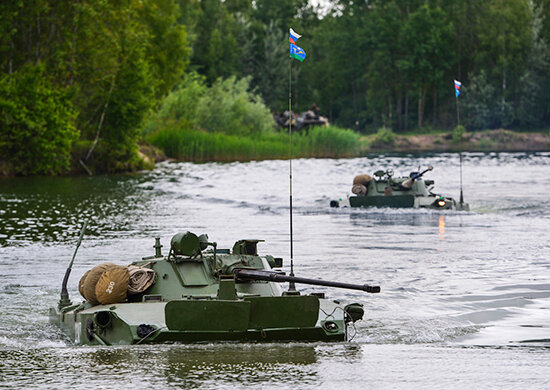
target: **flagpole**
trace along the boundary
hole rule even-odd
[[[460,135],[459,144],[459,150],[460,172],[460,202],[461,206],[464,202],[463,197],[462,174],[462,137],[463,135],[460,128],[459,131],[459,137]],[[455,97],[457,112],[457,127],[460,127],[459,103],[458,97],[455,91]]]
[[[292,196],[293,198],[292,189],[292,91],[291,87],[292,83],[292,59],[295,58],[303,62],[306,56],[303,50],[295,45],[295,43],[301,36],[290,28],[289,35],[290,48],[289,63],[289,142],[289,180],[290,184],[289,187],[290,193],[289,197],[290,209],[290,276],[294,276],[293,259],[293,205]],[[288,293],[291,295],[299,295],[295,287],[295,282],[291,281],[289,284],[289,288]]]
[[[290,197],[289,195],[290,213],[290,276],[294,276],[293,263],[293,222],[292,181],[292,114],[291,81],[292,59],[293,58],[289,57],[289,183],[290,183],[289,187]],[[295,282],[291,281],[289,284],[289,291],[296,291]]]

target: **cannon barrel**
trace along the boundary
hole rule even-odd
[[[372,286],[365,284],[363,285],[321,280],[291,276],[286,275],[283,273],[262,270],[242,269],[235,269],[234,272],[235,276],[240,279],[253,280],[260,280],[278,282],[292,282],[306,284],[341,288],[364,291],[370,293],[380,293],[380,286]]]

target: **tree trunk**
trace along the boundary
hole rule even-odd
[[[13,35],[10,41],[10,49],[9,66],[9,74],[11,75],[13,72],[13,55],[15,51],[15,46],[13,40]]]
[[[355,78],[353,75],[351,82],[352,82],[352,98],[353,104],[354,120],[354,124],[357,120],[357,95]]]
[[[109,92],[99,121],[95,139],[92,145],[85,158],[85,161],[88,161],[98,142],[102,125],[104,120],[104,117],[108,107],[111,96],[112,93],[115,86],[115,80],[116,80],[115,76],[112,76],[112,80]],[[292,115],[292,113],[289,114]]]
[[[404,130],[407,131],[408,129],[408,115],[409,97],[409,89],[410,88],[406,87],[405,96],[405,104],[404,123]]]
[[[391,129],[393,125],[392,126],[393,119],[393,115],[392,117],[393,112],[392,103],[392,99],[390,95],[388,98],[388,119],[389,123],[388,127]]]
[[[396,100],[396,123],[397,131],[401,131],[403,127],[402,118],[402,98],[400,93],[399,93]]]
[[[69,79],[69,85],[72,85],[74,82],[75,68],[76,68],[75,64],[76,44],[76,39],[78,31],[78,24],[73,22],[73,29],[71,49],[70,70],[71,68]]]
[[[40,23],[39,14],[37,11],[36,16],[36,34],[37,36],[34,55],[35,59],[34,60],[35,66],[38,65],[39,61],[39,56],[40,36]]]
[[[437,125],[438,115],[438,104],[437,99],[438,101],[438,95],[437,90],[435,90],[433,96],[433,109],[432,126],[436,127],[435,126]]]
[[[418,112],[418,129],[422,128],[423,122],[423,117],[425,106],[426,92],[426,88],[425,88],[420,87],[419,90]]]
[[[418,100],[418,106],[417,110],[418,114],[418,119],[417,126],[419,130],[422,126],[422,119],[423,112],[422,108],[423,100],[423,93],[422,88],[419,88],[418,95],[419,95]]]

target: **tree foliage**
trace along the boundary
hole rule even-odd
[[[335,0],[322,10],[303,0],[83,0],[68,2],[53,0],[14,0],[0,2],[0,75],[3,90],[17,95],[17,104],[31,109],[32,97],[11,89],[17,82],[35,86],[27,90],[52,92],[52,107],[65,100],[68,114],[52,115],[69,121],[74,131],[61,132],[65,144],[72,144],[73,165],[81,158],[94,172],[136,169],[140,166],[137,154],[138,129],[148,129],[171,110],[184,116],[191,125],[231,133],[252,134],[267,116],[258,107],[258,95],[271,111],[287,110],[289,71],[292,65],[292,100],[295,111],[308,109],[314,102],[333,124],[372,134],[382,127],[398,132],[425,126],[452,129],[457,125],[457,102],[461,121],[469,129],[508,128],[542,128],[550,126],[550,0],[360,0]],[[298,43],[309,55],[304,63],[292,62],[288,56],[288,27],[303,35]],[[10,165],[12,172],[64,172],[68,165],[64,162],[54,167],[32,169]],[[4,138],[24,128],[15,126],[4,117],[0,118]],[[6,170],[6,161],[19,161],[12,147],[0,157]],[[453,89],[453,78],[463,83],[462,95],[456,101]],[[257,123],[242,112],[245,107],[264,119]],[[12,103],[4,99],[4,112],[16,112]],[[43,84],[37,83],[36,71],[44,77]],[[53,127],[52,120],[40,122]],[[75,143],[74,132],[80,135]]]
[[[227,79],[218,79],[211,87],[207,87],[205,78],[194,74],[189,74],[182,84],[166,98],[155,116],[149,120],[145,128],[145,135],[170,126],[194,128],[197,130],[243,136],[251,136],[270,132],[273,128],[273,120],[270,112],[260,97],[249,90],[249,80],[245,78],[238,80],[233,76]]]
[[[75,157],[84,161],[94,172],[136,169],[140,167],[137,151],[138,130],[144,117],[181,79],[189,59],[189,51],[185,26],[178,22],[178,3],[174,0],[130,0],[123,2],[104,0],[84,0],[76,2],[61,2],[53,0],[0,2],[1,19],[0,24],[0,74],[7,83],[19,74],[28,72],[31,67],[40,64],[44,76],[49,82],[48,88],[61,94],[66,90],[72,91],[68,105],[73,113],[71,117],[72,125],[80,135]],[[57,173],[68,169],[64,162],[59,168],[40,170],[46,173]],[[65,141],[70,147],[75,138],[67,132]],[[15,158],[14,150],[2,157],[11,161]],[[13,167],[13,172],[31,172]],[[2,130],[11,124],[2,121]],[[49,127],[47,132],[55,133],[55,129]],[[31,106],[20,100],[22,106]],[[53,122],[46,122],[48,126],[54,126]]]
[[[72,142],[78,137],[78,132],[74,126],[74,120],[76,113],[71,103],[70,90],[56,88],[45,73],[43,64],[38,66],[28,65],[23,67],[9,76],[3,76],[0,80],[0,120],[2,124],[2,130],[0,134],[0,172],[7,174],[25,175],[48,174],[59,174],[68,169]]]

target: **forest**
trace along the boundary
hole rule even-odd
[[[303,0],[48,0],[14,0],[0,2],[0,175],[45,175],[124,172],[148,168],[148,161],[139,152],[140,145],[155,145],[171,157],[193,161],[230,160],[245,158],[280,158],[288,152],[288,133],[275,128],[272,115],[288,110],[290,69],[292,76],[292,101],[294,111],[303,111],[315,104],[332,125],[296,135],[296,155],[338,157],[356,148],[361,136],[383,130],[397,134],[434,129],[455,129],[458,120],[468,131],[504,128],[520,131],[546,131],[550,125],[550,0],[340,0],[313,4]],[[304,63],[289,59],[288,32],[291,26],[301,37],[298,44],[308,54]],[[462,81],[461,96],[456,99],[453,80]]]

